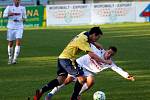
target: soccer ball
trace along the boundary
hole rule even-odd
[[[101,91],[98,91],[94,93],[93,96],[93,100],[105,100],[106,98],[105,93]]]

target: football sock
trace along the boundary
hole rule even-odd
[[[83,84],[85,85],[83,85],[81,90],[79,94],[80,95],[88,89],[88,87],[86,83]]]
[[[46,92],[51,89],[53,89],[53,88],[58,86],[59,84],[58,80],[56,79],[53,80],[46,85],[40,90],[42,93]]]
[[[78,79],[75,84],[74,91],[72,95],[71,100],[77,100],[77,98],[81,89],[83,85],[80,83],[79,83]]]
[[[55,94],[62,88],[66,85],[65,84],[61,84],[63,85],[58,86],[53,89],[51,89],[53,90],[49,93],[53,95]]]
[[[8,44],[8,53],[9,59],[12,59],[13,55],[13,47],[10,47]]]
[[[20,52],[20,46],[15,46],[14,56],[13,60],[16,60]]]

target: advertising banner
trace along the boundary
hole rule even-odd
[[[136,22],[150,22],[150,2],[136,2]]]
[[[0,28],[6,27],[7,23],[7,19],[5,18],[3,18],[3,14],[4,8],[0,8]]]
[[[25,26],[32,26],[33,27],[38,26],[42,26],[44,17],[44,6],[28,6],[30,7],[26,7],[27,19],[25,23]]]
[[[43,25],[44,17],[45,13],[44,15],[44,6],[28,6],[27,8],[26,6],[26,11],[27,17],[26,22],[23,24],[28,27],[33,27],[42,26]],[[3,18],[3,14],[4,8],[0,8],[0,27],[6,27],[7,23],[7,18]]]
[[[135,11],[136,11],[135,7],[135,3],[131,2],[121,2],[119,3],[107,3],[93,4],[92,9],[92,23],[97,24],[109,23],[124,22],[135,22],[136,20]]]
[[[50,5],[46,6],[47,16],[47,23],[48,27],[50,25],[76,25],[89,24],[91,21],[91,9],[89,4],[78,4],[74,5]]]

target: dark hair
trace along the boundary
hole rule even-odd
[[[117,52],[117,48],[114,46],[110,46],[109,49],[110,49],[116,53]]]
[[[103,35],[102,31],[101,31],[100,27],[94,27],[90,29],[89,33],[90,35],[95,33],[96,36],[100,34]]]

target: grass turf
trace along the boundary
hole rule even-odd
[[[21,52],[18,60],[18,64],[14,65],[7,65],[7,47],[6,34],[6,30],[1,30],[0,33],[0,100],[27,100],[28,96],[32,97],[36,89],[42,87],[46,83],[55,78],[56,74],[56,69],[57,71],[56,64],[57,58],[63,49],[70,40],[77,34],[82,31],[87,30],[93,26],[87,26],[77,27],[74,26],[70,27],[58,27],[35,29],[26,29],[24,32],[24,36],[22,41]],[[136,24],[136,23],[129,24],[125,23],[126,24],[122,24],[102,25],[101,27],[104,35],[99,41],[106,49],[110,45],[115,45],[118,49],[118,53],[114,58],[117,64],[127,71],[135,76],[136,80],[137,81],[131,82],[124,79],[113,71],[109,70],[102,72],[96,76],[95,85],[87,92],[83,94],[82,99],[85,100],[92,100],[92,94],[98,90],[101,90],[105,92],[107,100],[150,100],[150,69],[149,64],[150,58],[149,54],[150,48],[150,23],[140,23]],[[54,96],[53,100],[69,100],[72,92],[74,84],[70,84],[63,89],[55,96]]]

